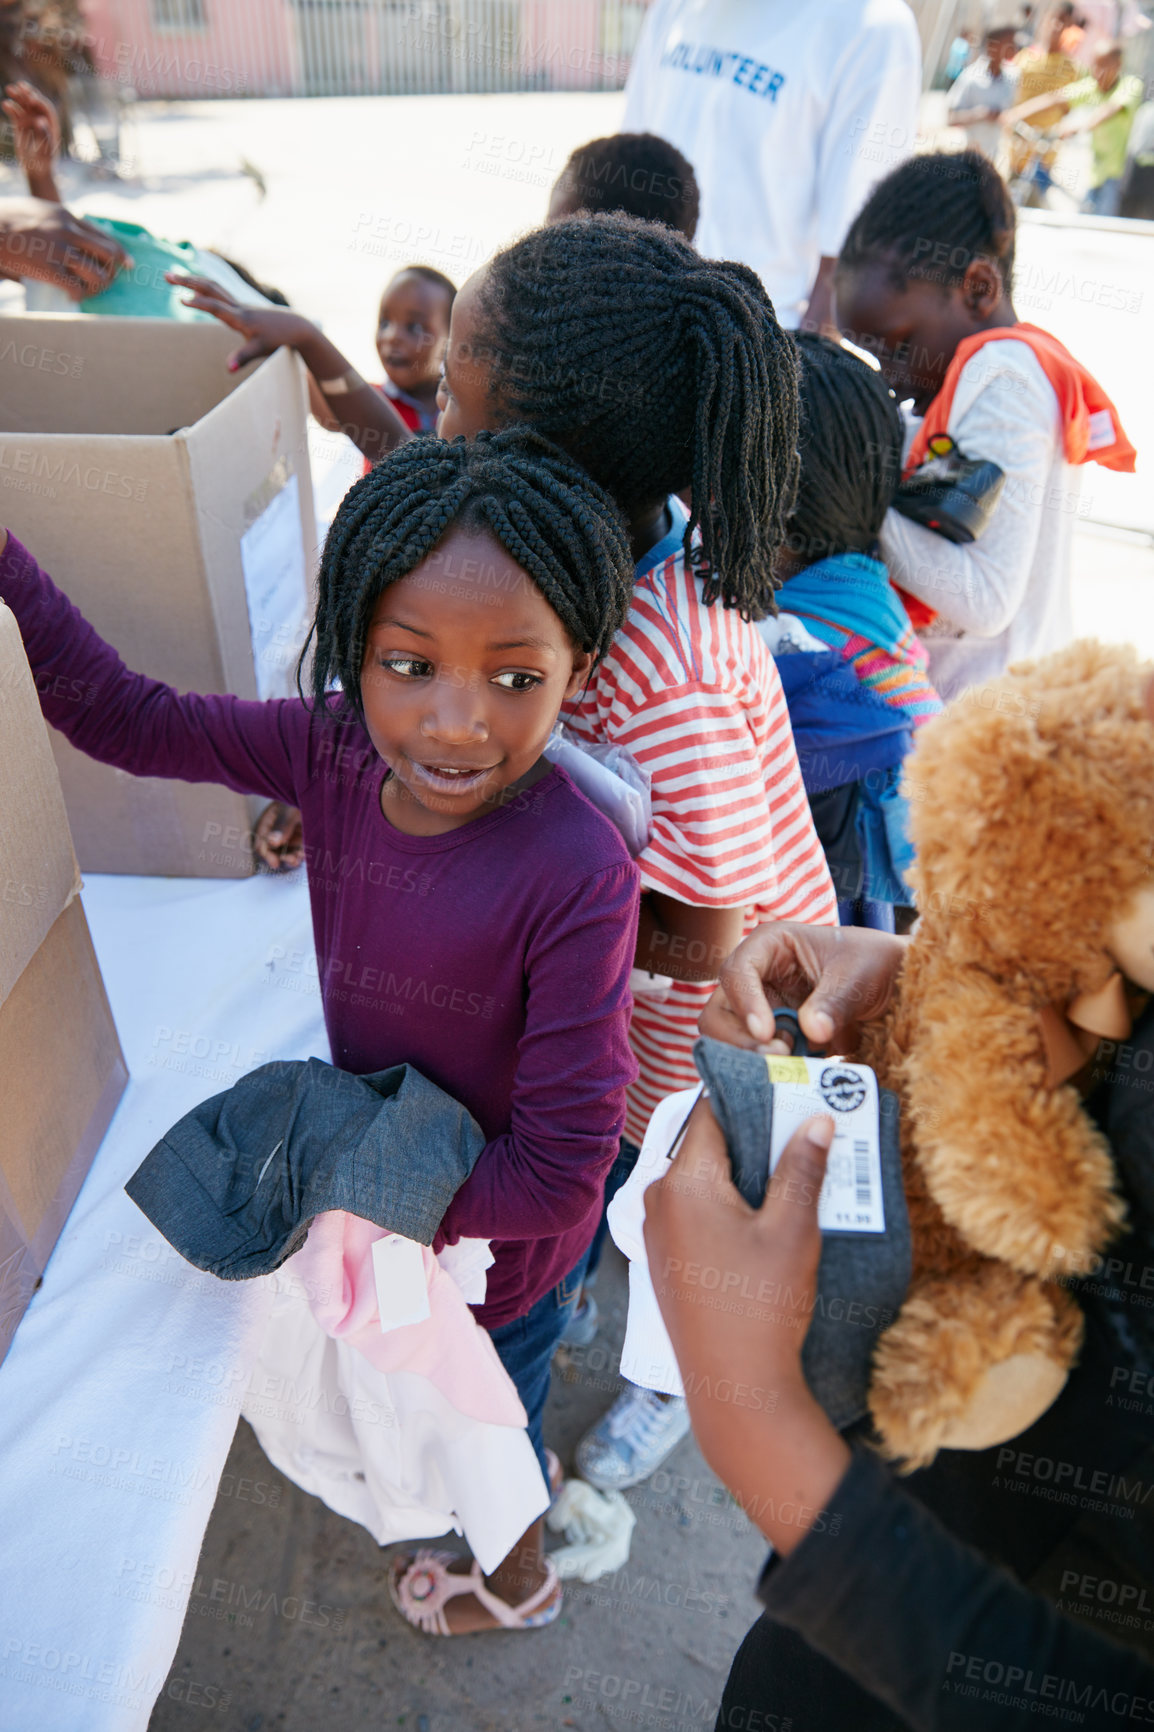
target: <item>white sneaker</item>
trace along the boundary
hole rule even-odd
[[[623,1490],[642,1482],[654,1472],[691,1429],[687,1406],[684,1398],[663,1397],[656,1392],[629,1384],[601,1420],[580,1440],[575,1453],[578,1471],[589,1484],[602,1491]]]

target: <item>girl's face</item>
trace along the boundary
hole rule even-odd
[[[915,278],[898,287],[886,264],[870,264],[838,275],[835,300],[839,327],[846,338],[876,358],[884,378],[901,402],[912,398],[915,412],[922,415],[940,389],[957,344],[980,327],[968,315],[962,289]]]
[[[491,810],[547,772],[540,759],[563,702],[578,692],[591,666],[591,655],[575,648],[560,620],[530,579],[496,540],[482,531],[452,529],[415,570],[383,591],[374,611],[362,671],[360,692],[371,742],[393,772],[383,785],[382,810],[395,828],[412,835],[435,835],[450,831]]]
[[[510,418],[490,392],[491,373],[479,317],[478,302],[484,276],[483,269],[469,278],[454,300],[437,401],[439,413],[436,430],[441,439],[449,440],[462,434],[469,438],[486,429],[495,430],[509,423]]]
[[[376,344],[379,357],[388,377],[398,388],[411,394],[432,387],[438,378],[448,332],[447,292],[415,272],[402,271],[387,286],[380,305]]]

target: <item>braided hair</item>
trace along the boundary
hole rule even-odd
[[[532,429],[516,427],[446,443],[432,435],[411,440],[384,457],[345,495],[329,532],[320,565],[311,687],[314,706],[322,712],[334,681],[344,692],[344,711],[363,721],[361,673],[373,611],[382,592],[424,561],[451,527],[484,531],[497,540],[537,587],[579,649],[591,652],[595,662],[605,654],[627,611],[633,587],[633,563],[626,529],[614,501],[570,459]],[[298,689],[302,689],[306,644],[298,669]]]
[[[693,504],[684,542],[688,558],[692,529],[700,525],[701,547],[696,562],[707,602],[721,600],[754,618],[773,608],[773,556],[782,541],[796,486],[798,416],[796,350],[778,323],[760,279],[745,265],[704,260],[682,237],[663,227],[616,214],[569,219],[536,231],[495,255],[483,278],[477,307],[494,398],[514,419],[527,421],[566,448],[629,514],[691,485]]]
[[[808,563],[845,551],[868,552],[875,543],[900,478],[904,429],[899,404],[880,373],[842,345],[816,334],[802,333],[796,339],[801,361],[801,467],[796,507],[788,527],[788,550]]]
[[[973,149],[958,153],[936,152],[910,157],[878,183],[851,226],[838,257],[837,276],[866,265],[883,263],[899,291],[912,278],[954,286],[962,281],[972,261],[982,258],[997,266],[1007,293],[1012,288],[1016,219],[1014,206],[1003,178],[985,155]]]

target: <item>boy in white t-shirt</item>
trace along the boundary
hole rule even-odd
[[[979,150],[996,162],[1004,139],[999,117],[1015,103],[1017,92],[1017,80],[1011,60],[1016,45],[1016,29],[1012,23],[998,23],[987,30],[982,54],[962,70],[948,93],[948,121],[951,126],[964,129],[968,146]]]
[[[831,321],[833,264],[849,224],[877,179],[914,150],[922,66],[917,26],[905,0],[681,0],[655,0],[643,28],[626,88],[625,131],[657,133],[678,147],[693,165],[701,189],[702,213],[697,245],[706,257],[740,260],[759,272],[782,325],[816,328]]]

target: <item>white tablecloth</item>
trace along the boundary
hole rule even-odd
[[[143,1728],[175,1654],[190,1594],[205,1597],[195,1579],[198,1554],[253,1365],[270,1295],[266,1282],[223,1283],[186,1265],[124,1194],[122,1185],[160,1135],[182,1114],[267,1059],[330,1055],[322,1021],[304,873],[221,882],[103,877],[88,879],[83,899],[132,1079],[0,1373],[0,1722],[15,1732],[133,1732]]]

